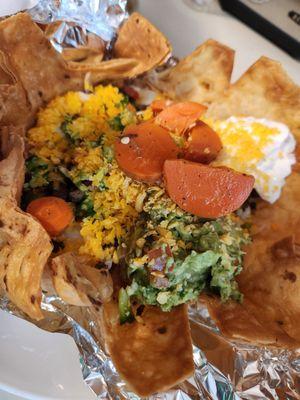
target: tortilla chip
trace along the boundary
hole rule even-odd
[[[90,84],[94,85],[104,80],[114,80],[121,79],[125,77],[130,76],[137,65],[137,61],[131,58],[123,59],[119,58],[101,62],[102,63],[87,63],[69,62],[68,65],[72,70],[87,74],[86,77]]]
[[[286,123],[296,136],[300,138],[300,89],[289,77],[282,67],[280,63],[272,60],[266,57],[261,57],[237,82],[230,87],[226,94],[215,101],[208,110],[207,115],[216,118],[222,119],[233,115],[240,116],[254,116],[260,118],[267,118]]]
[[[58,295],[68,304],[80,306],[90,306],[93,304],[101,304],[110,300],[113,290],[113,286],[111,277],[108,271],[104,269],[98,269],[89,265],[89,261],[86,257],[76,255],[72,253],[65,253],[54,258],[53,258],[51,266],[53,277],[53,281],[54,287]]]
[[[10,70],[6,64],[6,57],[4,53],[2,52],[0,52],[0,85],[5,85],[5,84],[9,85],[17,83],[16,82],[16,78],[14,74]]]
[[[300,305],[299,301],[300,285],[300,254],[286,246],[289,241],[300,242],[300,212],[296,213],[283,208],[281,204],[275,204],[273,207],[261,204],[254,217],[254,222],[259,231],[253,237],[253,243],[247,248],[243,271],[238,279],[240,289],[244,296],[244,300],[241,305],[233,302],[222,304],[215,298],[207,298],[210,312],[220,328],[225,335],[235,339],[243,339],[266,345],[276,345],[291,348],[298,348],[300,344],[300,327],[297,321],[300,316]],[[300,180],[299,176],[294,175],[289,178],[288,185],[296,184],[300,185]],[[286,198],[285,192],[282,198]],[[298,245],[294,244],[294,249]]]
[[[222,304],[215,297],[205,297],[211,314],[224,334],[232,338],[238,338],[264,344],[283,346],[293,348],[299,347],[300,341],[300,327],[298,323],[300,316],[300,257],[299,253],[300,237],[300,174],[294,171],[287,180],[280,199],[273,205],[260,201],[253,217],[253,243],[247,247],[243,270],[238,279],[240,289],[244,296],[243,304],[231,303]],[[288,125],[298,140],[298,145],[300,140],[300,88],[292,82],[279,63],[263,57],[254,64],[228,91],[221,99],[210,106],[207,113],[211,118],[226,118],[232,115],[245,116],[264,117],[282,122]]]
[[[25,173],[24,148],[24,142],[22,138],[24,133],[22,128],[0,127],[0,138],[2,154],[3,159],[0,164],[0,197],[5,197],[17,202],[19,204],[20,202],[23,188]]]
[[[49,101],[52,97],[65,91],[65,86],[60,87],[65,73],[65,69],[63,64],[60,60],[61,57],[55,51],[45,37],[43,33],[31,19],[28,14],[22,13],[3,20],[0,24],[0,50],[5,56],[5,65],[10,72],[15,78],[15,82],[10,85],[0,85],[0,94],[3,100],[5,113],[3,123],[8,125],[11,124],[21,124],[33,118],[34,114],[44,101]]]
[[[32,118],[40,106],[53,98],[65,92],[71,88],[80,88],[83,84],[74,76],[72,80],[65,63],[60,54],[56,52],[46,37],[43,31],[34,23],[29,15],[25,13],[20,13],[4,20],[0,24],[0,50],[6,55],[9,68],[15,75],[25,91],[27,100],[29,104]],[[16,110],[7,109],[8,117],[12,118],[17,113]]]
[[[82,62],[91,56],[97,55],[99,61],[102,61],[105,51],[105,42],[98,36],[90,32],[88,33],[85,32],[83,37],[81,38],[80,43],[76,43],[76,47],[72,47],[72,39],[69,48],[64,40],[62,52],[62,57],[67,61],[71,61]],[[76,36],[78,28],[75,23],[69,22],[67,24],[63,21],[57,21],[42,27],[48,40],[53,41],[55,45],[62,37],[66,37],[73,38]]]
[[[87,47],[81,47],[77,48],[68,48],[63,50],[62,55],[65,61],[76,63],[72,65],[76,65],[77,64],[82,66],[89,65],[94,65],[94,66],[98,65],[102,62],[104,55],[104,48],[100,51],[96,51]]]
[[[1,136],[2,154],[5,158],[0,162],[0,286],[5,292],[11,301],[24,312],[34,319],[41,319],[43,316],[40,305],[41,301],[41,278],[44,267],[52,250],[49,236],[39,223],[31,216],[20,210],[17,206],[17,200],[19,202],[24,179],[24,143],[19,130],[9,131],[8,127],[2,128]]]
[[[105,52],[105,45],[102,39],[99,37],[90,33],[88,36],[88,40],[87,44],[83,46],[64,48],[62,52],[62,56],[66,62],[75,62],[81,65],[90,64],[99,64],[103,59]]]
[[[162,62],[170,51],[170,47],[164,36],[145,19],[140,16],[140,23],[138,27],[136,23],[137,13],[130,17],[121,29],[119,38],[116,47],[116,53],[120,59],[99,62],[102,56],[99,50],[99,44],[92,36],[87,45],[96,53],[90,54],[84,62],[72,61],[66,63],[61,54],[57,53],[43,32],[27,13],[20,13],[0,22],[0,79],[3,74],[2,82],[0,80],[0,111],[1,123],[5,125],[23,125],[27,127],[31,126],[33,122],[38,109],[53,98],[62,94],[69,90],[83,90],[85,74],[89,73],[89,80],[93,85],[104,80],[112,80],[132,77],[146,71]],[[130,35],[134,35],[127,44]],[[147,50],[148,58],[144,58]],[[131,55],[132,48],[134,51]]]
[[[122,26],[119,31],[117,40],[114,47],[114,54],[116,58],[134,58],[139,64],[132,70],[130,78],[148,71],[164,62],[171,52],[171,45],[163,34],[145,18],[135,11]]]
[[[234,57],[234,51],[228,47],[213,40],[208,40],[199,47],[175,66],[162,72],[151,74],[149,78],[149,83],[172,99],[182,101],[192,101],[207,104],[217,100],[229,86],[233,67]]]
[[[8,56],[2,51],[0,51],[0,119],[2,125],[7,125],[11,124],[18,125],[22,124],[27,117],[28,113],[30,113],[30,106],[27,100],[25,91],[14,72],[9,64]],[[9,115],[10,110],[15,111],[13,115]]]
[[[103,54],[101,53],[97,53],[92,51],[88,48],[78,47],[80,48],[74,48],[64,49],[62,53],[63,58],[68,62],[72,62],[79,65],[84,65],[88,64],[97,65],[101,62],[103,58]]]
[[[108,349],[115,366],[122,377],[127,383],[130,389],[140,396],[148,396],[156,392],[161,392],[168,389],[192,375],[194,371],[194,367],[192,355],[192,343],[188,319],[187,306],[180,306],[175,308],[170,312],[163,312],[159,308],[146,306],[139,320],[132,323],[120,325],[118,307],[114,301],[104,305],[102,312],[104,335]]]
[[[38,109],[55,97],[65,93],[69,90],[82,90],[84,86],[84,78],[88,69],[72,68],[66,63],[61,55],[53,47],[44,33],[28,14],[20,13],[0,22],[0,68],[12,78],[8,84],[7,80],[0,82],[0,116],[2,112],[1,124],[6,125],[22,125],[28,127],[32,125]],[[109,70],[104,77],[102,73],[95,77],[95,81],[109,78]]]
[[[5,291],[10,300],[19,308],[33,319],[39,320],[44,317],[41,309],[41,279],[44,267],[52,250],[49,236],[39,223],[31,216],[21,211],[11,199],[0,197],[0,219],[1,223],[0,232],[0,285]]]

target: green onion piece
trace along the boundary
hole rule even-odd
[[[121,325],[127,322],[132,322],[134,319],[131,309],[130,299],[127,292],[123,287],[119,291],[119,305],[120,323]]]

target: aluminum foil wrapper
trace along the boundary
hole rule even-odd
[[[194,400],[198,399],[221,400],[234,400],[243,399],[252,400],[275,399],[295,400],[300,398],[300,352],[293,352],[281,349],[272,350],[258,347],[243,343],[232,342],[222,336],[211,319],[205,306],[200,303],[190,307],[190,321],[194,347],[194,354],[195,372],[194,376],[167,392],[153,395],[147,400]],[[78,347],[84,380],[96,394],[96,399],[119,400],[140,400],[138,396],[130,392],[120,377],[105,349],[105,345],[101,332],[101,325],[99,315],[100,310],[96,308],[70,306],[61,301],[57,296],[44,291],[42,306],[46,318],[39,322],[31,321],[41,328],[51,332],[57,332],[69,334],[73,337]],[[30,320],[2,295],[0,299],[0,308],[24,319]]]
[[[57,23],[49,38],[56,50],[61,52],[64,48],[74,48],[87,45],[87,36],[88,32],[96,34],[108,44],[114,37],[117,29],[122,22],[127,16],[126,5],[128,0],[40,0],[38,4],[28,11],[35,22],[42,24],[46,24]]]

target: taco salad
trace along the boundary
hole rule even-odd
[[[41,285],[47,273],[53,291],[67,304],[93,308],[99,314],[107,346],[116,367],[131,389],[143,397],[167,389],[193,374],[192,341],[188,321],[187,307],[202,298],[218,326],[227,337],[289,348],[299,347],[298,328],[294,321],[299,312],[295,295],[299,287],[300,274],[299,253],[299,176],[296,147],[300,131],[300,89],[288,77],[278,63],[263,57],[234,84],[230,83],[234,51],[210,39],[187,57],[174,64],[170,62],[171,46],[165,37],[141,15],[134,13],[122,26],[109,59],[65,59],[51,47],[43,32],[24,12],[0,22],[0,46],[3,62],[0,76],[1,128],[0,197],[0,287],[8,298],[33,320],[42,319],[41,300]]]

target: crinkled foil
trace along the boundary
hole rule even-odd
[[[194,354],[195,372],[194,376],[167,392],[153,395],[147,400],[194,400],[198,399],[221,400],[235,400],[242,399],[249,400],[278,399],[293,400],[300,399],[300,352],[293,352],[281,349],[272,350],[253,346],[248,344],[229,341],[222,336],[210,318],[207,309],[201,303],[190,307],[190,321],[194,346]],[[45,315],[45,319],[34,323],[41,328],[51,332],[57,332],[69,334],[74,338],[79,350],[83,376],[85,381],[97,395],[97,399],[120,400],[140,400],[138,396],[129,391],[117,372],[110,358],[106,352],[100,324],[99,309],[70,306],[62,302],[57,296],[44,293],[42,305]],[[29,319],[3,296],[0,300],[0,308],[24,319]]]
[[[230,341],[222,336],[210,318],[207,309],[201,304],[190,307],[190,318],[194,347],[195,373],[193,377],[165,393],[153,395],[149,400],[194,400],[199,399],[220,400],[232,400],[245,399],[249,400],[278,399],[293,400],[300,399],[300,352],[292,352],[280,349],[272,350]],[[125,383],[121,379],[106,351],[101,329],[99,314],[100,310],[66,305],[56,296],[44,291],[42,306],[46,318],[38,322],[31,321],[41,328],[51,332],[67,333],[73,337],[78,347],[84,380],[94,391],[98,399],[119,400],[139,400],[138,396],[128,390]],[[35,21],[45,24],[61,21],[54,30],[50,39],[57,50],[61,51],[67,47],[86,46],[88,31],[97,34],[105,41],[110,41],[114,36],[116,29],[126,16],[126,0],[41,0],[38,5],[29,11]],[[4,297],[0,297],[0,308],[24,319],[29,319]]]
[[[61,52],[65,48],[83,46],[87,44],[87,31],[97,35],[107,42],[112,40],[120,24],[127,16],[126,6],[127,0],[40,0],[38,4],[28,11],[34,20],[41,24],[48,24],[60,21],[61,23],[56,26],[51,35],[50,40],[56,49]]]

